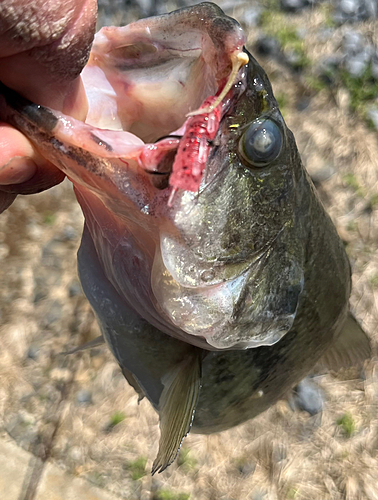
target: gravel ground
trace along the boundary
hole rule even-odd
[[[158,418],[145,399],[138,405],[136,395],[124,379],[107,349],[103,347],[67,356],[61,353],[96,337],[99,333],[93,315],[81,291],[76,272],[76,256],[83,220],[69,183],[65,182],[46,193],[20,198],[0,217],[0,334],[2,341],[0,356],[0,436],[10,436],[19,445],[46,462],[50,461],[76,476],[84,478],[126,500],[270,500],[293,499],[318,500],[376,500],[378,496],[378,366],[376,360],[370,361],[362,373],[318,374],[302,383],[294,393],[259,417],[232,430],[211,436],[189,435],[176,463],[161,475],[152,478],[148,473],[157,450]],[[373,0],[342,0],[331,3],[305,0],[282,0],[278,2],[222,2],[226,11],[241,21],[250,34],[248,44],[268,73],[286,121],[295,134],[302,157],[344,242],[352,264],[354,286],[352,296],[353,310],[376,345],[378,337],[378,110],[377,2]],[[144,0],[140,2],[102,1],[100,5],[100,23],[124,24],[139,16],[170,10],[184,3]],[[28,491],[20,500],[31,500],[43,468],[33,470]],[[124,5],[129,5],[125,14],[118,13]]]

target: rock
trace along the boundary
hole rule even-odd
[[[293,410],[299,410],[308,412],[312,416],[322,412],[324,401],[324,394],[320,388],[310,377],[306,377],[295,387],[293,391],[293,395],[289,403]]]
[[[92,396],[91,392],[85,389],[80,389],[76,394],[76,398],[75,396],[76,402],[80,405],[87,405],[92,404]]]
[[[347,20],[347,16],[340,11],[338,10],[337,9],[333,16],[333,20],[335,24],[340,25],[346,22]]]
[[[335,9],[334,20],[337,24],[341,24],[347,22],[353,22],[362,21],[375,18],[378,16],[378,4],[376,0],[340,0],[337,4]]]
[[[260,7],[256,5],[251,5],[246,8],[243,13],[240,19],[240,22],[244,24],[249,29],[257,26],[259,23],[261,17],[261,13],[262,11]]]
[[[351,76],[355,78],[361,77],[363,76],[367,69],[369,64],[369,60],[366,60],[364,56],[360,57],[358,54],[358,56],[347,59],[346,60],[344,64],[346,70],[349,74]]]
[[[310,176],[315,186],[317,186],[326,181],[333,176],[336,172],[335,167],[331,164],[325,164],[319,168],[310,170],[309,172]]]
[[[374,60],[375,61],[376,50],[372,44],[367,43],[361,33],[351,30],[346,33],[343,39],[342,47],[344,54],[344,66],[347,72],[353,77],[361,77],[367,70],[370,64]]]
[[[311,102],[311,101],[310,97],[304,96],[297,101],[297,102],[295,106],[298,111],[301,112],[308,108],[310,106]]]
[[[156,0],[138,0],[138,5],[141,11],[141,17],[145,17],[149,16],[154,15],[155,5],[157,3]]]
[[[360,5],[360,1],[358,0],[341,0],[339,3],[339,8],[342,12],[348,16],[352,16],[357,15]]]
[[[90,482],[81,478],[72,476],[68,474],[52,463],[46,462],[40,482],[38,486],[37,495],[33,498],[38,498],[38,500],[90,500],[119,500],[120,495],[115,495],[103,489],[96,487],[93,483],[98,482],[93,479]],[[103,478],[100,486],[104,486],[104,482]],[[89,472],[86,477],[90,477]]]
[[[70,298],[80,295],[82,295],[82,290],[79,282],[75,280],[76,281],[71,282],[70,286],[69,284],[68,294]]]
[[[306,7],[308,7],[317,3],[318,3],[318,0],[280,0],[281,8],[286,11],[291,12],[296,12]]]
[[[78,236],[77,230],[72,226],[70,225],[68,225],[64,227],[61,235],[61,241],[68,241],[75,240]]]
[[[277,39],[271,36],[267,35],[262,35],[258,37],[255,43],[255,49],[258,54],[266,56],[269,55],[277,55],[280,51],[280,45]]]
[[[317,36],[318,40],[323,43],[328,41],[331,37],[334,34],[335,30],[334,28],[330,27],[321,26],[318,31]]]
[[[378,16],[378,4],[377,0],[366,0],[364,1],[366,13],[369,19],[370,18],[377,18]]]
[[[125,8],[126,4],[131,2],[126,2],[123,0],[98,0],[98,8],[99,10],[103,10],[107,15],[113,15],[117,13],[117,11],[119,11]]]
[[[362,34],[354,30],[351,30],[346,32],[343,38],[342,44],[342,48],[344,52],[348,55],[354,55],[359,53],[363,49],[364,45],[364,38]]]
[[[296,71],[301,70],[304,66],[303,62],[303,58],[301,54],[300,54],[294,50],[286,50],[284,54],[284,59],[287,65],[292,69]]]
[[[318,63],[316,69],[316,73],[323,82],[328,85],[332,85],[336,78],[338,69],[341,64],[342,60],[343,59],[341,55],[334,55],[332,56],[328,56],[321,59]]]
[[[280,1],[281,7],[282,9],[288,11],[296,11],[302,9],[306,4],[307,6],[307,1],[305,0],[282,0]]]
[[[42,462],[37,461],[30,452],[29,453],[18,446],[7,438],[2,438],[0,441],[0,468],[1,472],[0,477],[0,491],[3,492],[1,496],[7,500],[17,500],[25,498],[25,485],[28,479],[30,483],[30,472],[31,464],[37,463],[40,467],[43,467]]]
[[[348,50],[350,50],[349,54],[346,55],[344,61],[344,66],[347,71],[351,76],[356,77],[360,77],[364,75],[368,68],[373,57],[375,52],[374,48],[370,43],[359,48],[356,44],[353,50],[349,45]]]
[[[47,327],[48,326],[62,318],[62,306],[60,302],[58,301],[54,301],[51,305],[44,319],[44,323]]]
[[[376,130],[378,131],[378,107],[370,107],[367,111],[367,117],[372,123]]]
[[[27,352],[27,358],[34,360],[37,360],[39,356],[40,352],[40,347],[32,344],[29,348]]]
[[[252,462],[240,462],[237,466],[237,468],[241,475],[245,477],[251,476],[254,472],[256,467],[256,464]]]
[[[372,77],[376,80],[378,80],[378,50],[376,50],[372,56],[371,61],[371,73]]]

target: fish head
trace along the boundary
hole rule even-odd
[[[244,50],[245,37],[239,24],[213,4],[205,3],[164,15],[141,20],[122,28],[106,27],[96,35],[89,61],[82,74],[89,106],[87,121],[83,123],[54,111],[30,108],[27,134],[35,140],[43,154],[63,170],[72,181],[86,219],[87,226],[106,276],[124,300],[145,319],[165,333],[208,350],[248,348],[274,344],[292,328],[304,284],[304,258],[306,242],[308,183],[296,149],[295,142],[281,115],[267,76],[255,60]]]
[[[168,226],[160,228],[160,254],[155,259],[152,286],[160,305],[171,314],[182,329],[195,335],[201,332],[209,344],[219,349],[255,347],[274,344],[292,328],[304,284],[304,262],[309,220],[309,205],[312,193],[291,132],[287,127],[280,112],[267,76],[249,53],[249,63],[241,69],[212,145],[201,184],[197,193],[183,190],[175,195],[169,217],[177,231],[170,231]]]

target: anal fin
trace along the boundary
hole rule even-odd
[[[166,375],[163,379],[164,388],[159,401],[160,429],[160,437],[158,454],[153,464],[152,470],[152,474],[163,472],[175,459],[178,453],[184,438],[189,432],[193,420],[201,386],[201,350],[191,346],[188,356],[177,366]]]
[[[331,370],[337,371],[343,368],[362,367],[363,363],[372,356],[372,352],[370,340],[350,311],[341,332],[335,343],[331,346],[321,359],[319,363]]]

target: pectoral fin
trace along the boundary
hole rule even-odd
[[[135,376],[127,369],[121,365],[120,366],[123,374],[130,386],[134,388],[138,395],[138,404],[145,396],[145,394],[143,390],[137,380]]]
[[[77,352],[89,349],[96,347],[105,343],[105,341],[102,335],[100,335],[94,339],[84,344],[70,350],[69,351],[61,352],[61,354],[67,355],[76,353]]]
[[[323,356],[320,361],[320,364],[324,364],[327,368],[332,370],[337,371],[343,368],[359,367],[363,365],[364,361],[370,358],[372,354],[370,341],[368,337],[352,314],[349,313],[342,330],[339,336],[334,344]]]
[[[152,474],[164,471],[175,459],[181,446],[183,440],[188,433],[192,423],[201,385],[201,352],[199,349],[192,347],[190,355],[182,362],[167,374],[162,381],[164,385],[164,388],[159,401],[160,431],[161,432],[158,453],[152,468]]]

